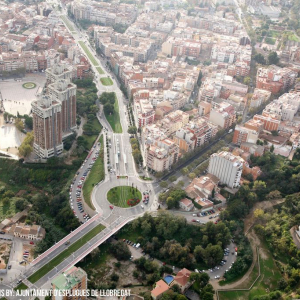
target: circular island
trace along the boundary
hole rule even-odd
[[[27,82],[23,84],[22,87],[26,89],[32,89],[36,87],[36,84],[32,82]]]
[[[132,207],[141,202],[142,196],[141,192],[136,188],[131,186],[118,186],[109,190],[107,194],[107,200],[113,205],[124,208]]]

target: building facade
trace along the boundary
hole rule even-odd
[[[62,126],[63,136],[69,133],[76,128],[76,85],[72,83],[65,79],[60,79],[53,83],[48,85],[48,92],[51,97],[56,100],[61,102],[62,106],[61,116],[62,118]]]
[[[42,158],[48,158],[52,156],[56,156],[62,153],[63,150],[62,135],[61,109],[62,110],[61,102],[56,100],[51,99],[51,97],[43,95],[36,101],[32,102],[33,125],[34,137],[34,150],[37,155]]]
[[[243,169],[243,164],[244,160],[243,159],[225,151],[219,153],[215,153],[211,155],[209,163],[208,172],[209,173],[219,178],[221,183],[225,184],[231,188],[238,188],[240,185],[240,181]]]

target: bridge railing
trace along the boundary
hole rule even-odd
[[[80,226],[73,231],[51,247],[36,258],[30,263],[30,266],[33,266],[44,258],[48,256],[51,252],[58,248],[62,245],[64,244],[79,232],[85,228],[96,220],[102,216],[99,214],[97,214],[94,216],[85,223]]]

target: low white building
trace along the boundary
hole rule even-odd
[[[179,203],[180,208],[181,208],[186,211],[191,211],[194,207],[194,205],[192,201],[186,198],[185,198],[179,201]]]

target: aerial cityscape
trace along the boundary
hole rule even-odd
[[[285,300],[300,299],[300,0],[4,0],[0,1],[0,299],[69,300],[103,299],[114,300],[230,300]]]

